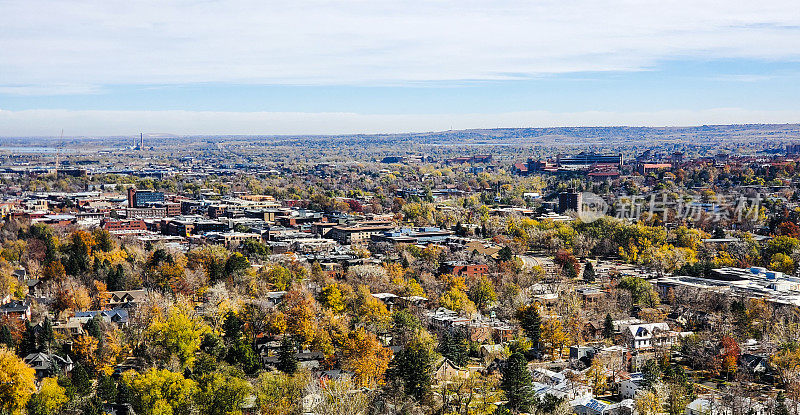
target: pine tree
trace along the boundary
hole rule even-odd
[[[408,346],[397,353],[392,360],[387,371],[387,379],[395,381],[400,381],[404,386],[406,393],[418,399],[422,399],[430,394],[431,384],[432,359],[431,352],[420,341],[412,341]]]
[[[591,262],[587,261],[584,267],[583,276],[584,281],[588,283],[593,283],[596,279],[596,275],[593,266]]]
[[[88,373],[84,367],[84,366],[79,363],[74,366],[74,367],[71,373],[71,377],[72,383],[77,393],[83,396],[87,395],[91,389],[91,380]]]
[[[37,345],[37,341],[35,332],[30,322],[26,322],[25,328],[25,332],[23,334],[22,339],[19,345],[19,356],[24,357],[30,354],[38,352]]]
[[[442,335],[439,346],[439,351],[443,356],[459,366],[463,366],[467,363],[469,351],[469,346],[466,340],[462,334],[458,332],[452,333],[452,334],[445,331]]]
[[[4,346],[10,350],[14,350],[16,345],[13,338],[9,328],[7,325],[3,325],[0,329],[0,345]]]
[[[40,348],[49,352],[52,344],[54,340],[54,335],[52,325],[49,318],[50,317],[46,317],[42,323],[42,327],[39,333],[39,337],[38,342]]]
[[[535,348],[539,348],[541,340],[541,329],[542,321],[536,305],[532,304],[522,308],[518,311],[517,316],[521,326],[532,343]]]
[[[527,361],[521,353],[518,352],[511,355],[506,362],[505,367],[502,372],[501,388],[505,393],[507,401],[506,406],[511,410],[517,412],[527,412],[532,404],[534,397],[532,381],[530,373],[527,367]]]
[[[286,335],[282,341],[279,351],[277,368],[281,371],[288,374],[294,374],[297,370],[298,362],[295,353],[295,348],[293,343]]]
[[[613,320],[610,314],[607,314],[605,318],[603,329],[603,337],[606,339],[610,339],[613,337],[614,333],[614,329]]]

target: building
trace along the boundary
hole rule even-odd
[[[66,358],[53,354],[39,353],[34,353],[28,355],[23,359],[24,363],[31,367],[35,370],[37,378],[41,379],[43,378],[56,376],[61,373],[67,374],[73,370],[73,362],[68,355]]]
[[[560,168],[582,169],[586,169],[592,166],[600,164],[615,165],[619,168],[623,166],[623,154],[613,155],[606,155],[583,152],[575,155],[559,155],[557,158],[557,163]]]
[[[481,277],[487,275],[489,270],[487,264],[469,264],[461,262],[447,262],[442,265],[442,272],[445,274],[451,274],[455,276],[476,277]]]
[[[346,245],[362,245],[370,242],[371,236],[394,229],[394,225],[390,223],[384,222],[373,223],[369,222],[365,222],[351,226],[335,226],[328,232],[328,237],[335,240],[341,244]]]
[[[165,200],[164,193],[160,192],[140,190],[133,188],[128,188],[128,208],[139,208],[148,207],[155,203],[163,204]]]
[[[111,233],[128,233],[140,231],[142,232],[147,231],[146,223],[141,219],[130,219],[122,220],[106,219],[101,222],[101,227]]]
[[[32,312],[30,303],[26,301],[12,300],[0,306],[0,316],[19,319],[24,320],[30,320]]]
[[[621,399],[636,399],[637,395],[646,389],[644,387],[645,385],[643,373],[637,372],[636,373],[632,373],[625,379],[620,382],[619,387],[619,391]]]
[[[671,331],[667,323],[663,322],[659,323],[631,324],[624,333],[628,348],[638,350],[642,349],[646,350],[656,347],[670,347],[677,342],[679,335],[676,331]]]
[[[558,213],[563,213],[569,211],[573,211],[580,214],[583,202],[582,197],[582,193],[573,191],[571,192],[563,192],[559,193],[558,200]]]

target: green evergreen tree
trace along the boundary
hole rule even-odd
[[[25,330],[22,336],[19,346],[19,354],[22,358],[30,354],[38,352],[36,335],[32,325],[28,321],[25,324]]]
[[[7,325],[3,325],[0,329],[0,345],[4,346],[9,349],[13,351],[16,347],[13,337],[9,328]]]
[[[588,283],[593,283],[596,279],[596,275],[592,264],[589,260],[585,264],[583,274],[583,280]]]
[[[54,340],[54,335],[52,325],[50,321],[49,317],[46,317],[42,324],[41,330],[39,331],[38,342],[40,348],[49,352],[51,348],[52,344]]]
[[[523,355],[517,352],[511,355],[508,359],[502,372],[501,388],[505,393],[507,401],[506,406],[511,410],[515,412],[528,412],[534,401],[534,397],[532,381],[530,373],[527,367],[527,361]]]
[[[278,369],[283,372],[291,375],[297,371],[298,363],[295,353],[295,349],[294,342],[291,341],[288,336],[284,336],[278,354]]]
[[[101,326],[99,313],[92,318],[88,320],[84,326],[84,330],[91,336],[95,338],[99,341],[103,341],[103,331]]]
[[[536,305],[532,304],[522,308],[518,311],[517,316],[521,326],[525,332],[526,336],[530,339],[534,347],[538,349],[541,341],[541,331],[542,321]]]
[[[91,385],[92,383],[88,373],[84,367],[84,366],[79,363],[76,363],[71,373],[71,380],[76,392],[82,396],[87,395],[91,390]]]
[[[607,314],[604,321],[603,330],[603,337],[606,339],[611,339],[614,335],[614,329],[613,320],[610,314]]]
[[[446,331],[441,336],[439,347],[439,351],[443,356],[459,366],[465,366],[468,360],[469,350],[469,345],[464,335],[460,332],[450,333]]]
[[[390,380],[397,381],[402,383],[407,394],[419,400],[423,399],[429,395],[431,388],[431,376],[433,360],[431,351],[418,341],[411,341],[408,346],[397,353],[392,360],[389,368],[387,372],[387,376]]]
[[[96,392],[97,396],[103,401],[108,402],[113,402],[116,397],[117,393],[117,387],[116,383],[113,378],[107,375],[103,374],[98,378]]]
[[[507,246],[502,248],[498,251],[498,259],[501,261],[509,261],[513,259],[514,255],[511,249]]]

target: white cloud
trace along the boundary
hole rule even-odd
[[[298,1],[234,0],[228,1],[0,0],[0,83],[10,87],[43,85],[168,84],[211,82],[306,84],[368,84],[442,80],[493,79],[579,71],[640,70],[665,59],[717,58],[799,59],[800,51],[800,17],[795,0],[764,1],[674,0],[536,0],[427,0],[308,0]]]
[[[603,126],[623,125],[634,126],[679,126],[713,124],[754,123],[789,123],[800,122],[800,111],[756,111],[733,108],[721,108],[698,111],[618,112],[586,112],[556,113],[544,111],[516,112],[496,114],[382,115],[347,113],[216,112],[200,111],[84,111],[50,110],[0,111],[0,136],[56,136],[63,128],[66,136],[78,135],[97,136],[120,135],[134,135],[139,132],[170,133],[181,135],[198,134],[332,134],[418,132],[457,129],[506,127]]]

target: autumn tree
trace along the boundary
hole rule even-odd
[[[201,383],[196,399],[200,413],[212,415],[236,415],[241,414],[241,405],[252,390],[250,383],[243,379],[228,374],[214,373],[209,375]]]
[[[176,356],[184,366],[189,365],[194,358],[195,353],[199,348],[202,339],[202,335],[207,332],[208,328],[200,319],[191,316],[179,306],[174,306],[169,309],[166,318],[159,315],[149,326],[147,332],[154,345],[161,347],[167,354]]]
[[[489,306],[497,301],[497,295],[493,285],[485,276],[480,278],[480,280],[469,289],[469,297],[479,310],[486,310]]]
[[[198,386],[194,380],[185,378],[182,374],[166,370],[150,369],[149,371],[139,374],[129,370],[123,376],[123,381],[132,391],[133,404],[137,413],[156,415],[157,414],[172,414],[176,415],[193,413],[195,398],[198,392]]]
[[[69,400],[65,393],[65,389],[59,385],[56,378],[46,378],[42,380],[40,389],[29,401],[27,405],[29,415],[49,415],[59,413],[64,406]]]
[[[31,396],[36,390],[34,369],[25,364],[22,359],[18,357],[11,351],[3,347],[0,347],[0,413],[7,413],[13,415],[22,415],[27,404]]]
[[[392,354],[390,350],[382,346],[380,342],[375,335],[361,328],[359,328],[350,332],[345,339],[342,340],[342,368],[354,373],[354,379],[357,384],[366,387],[383,383],[384,372],[387,370]]]

